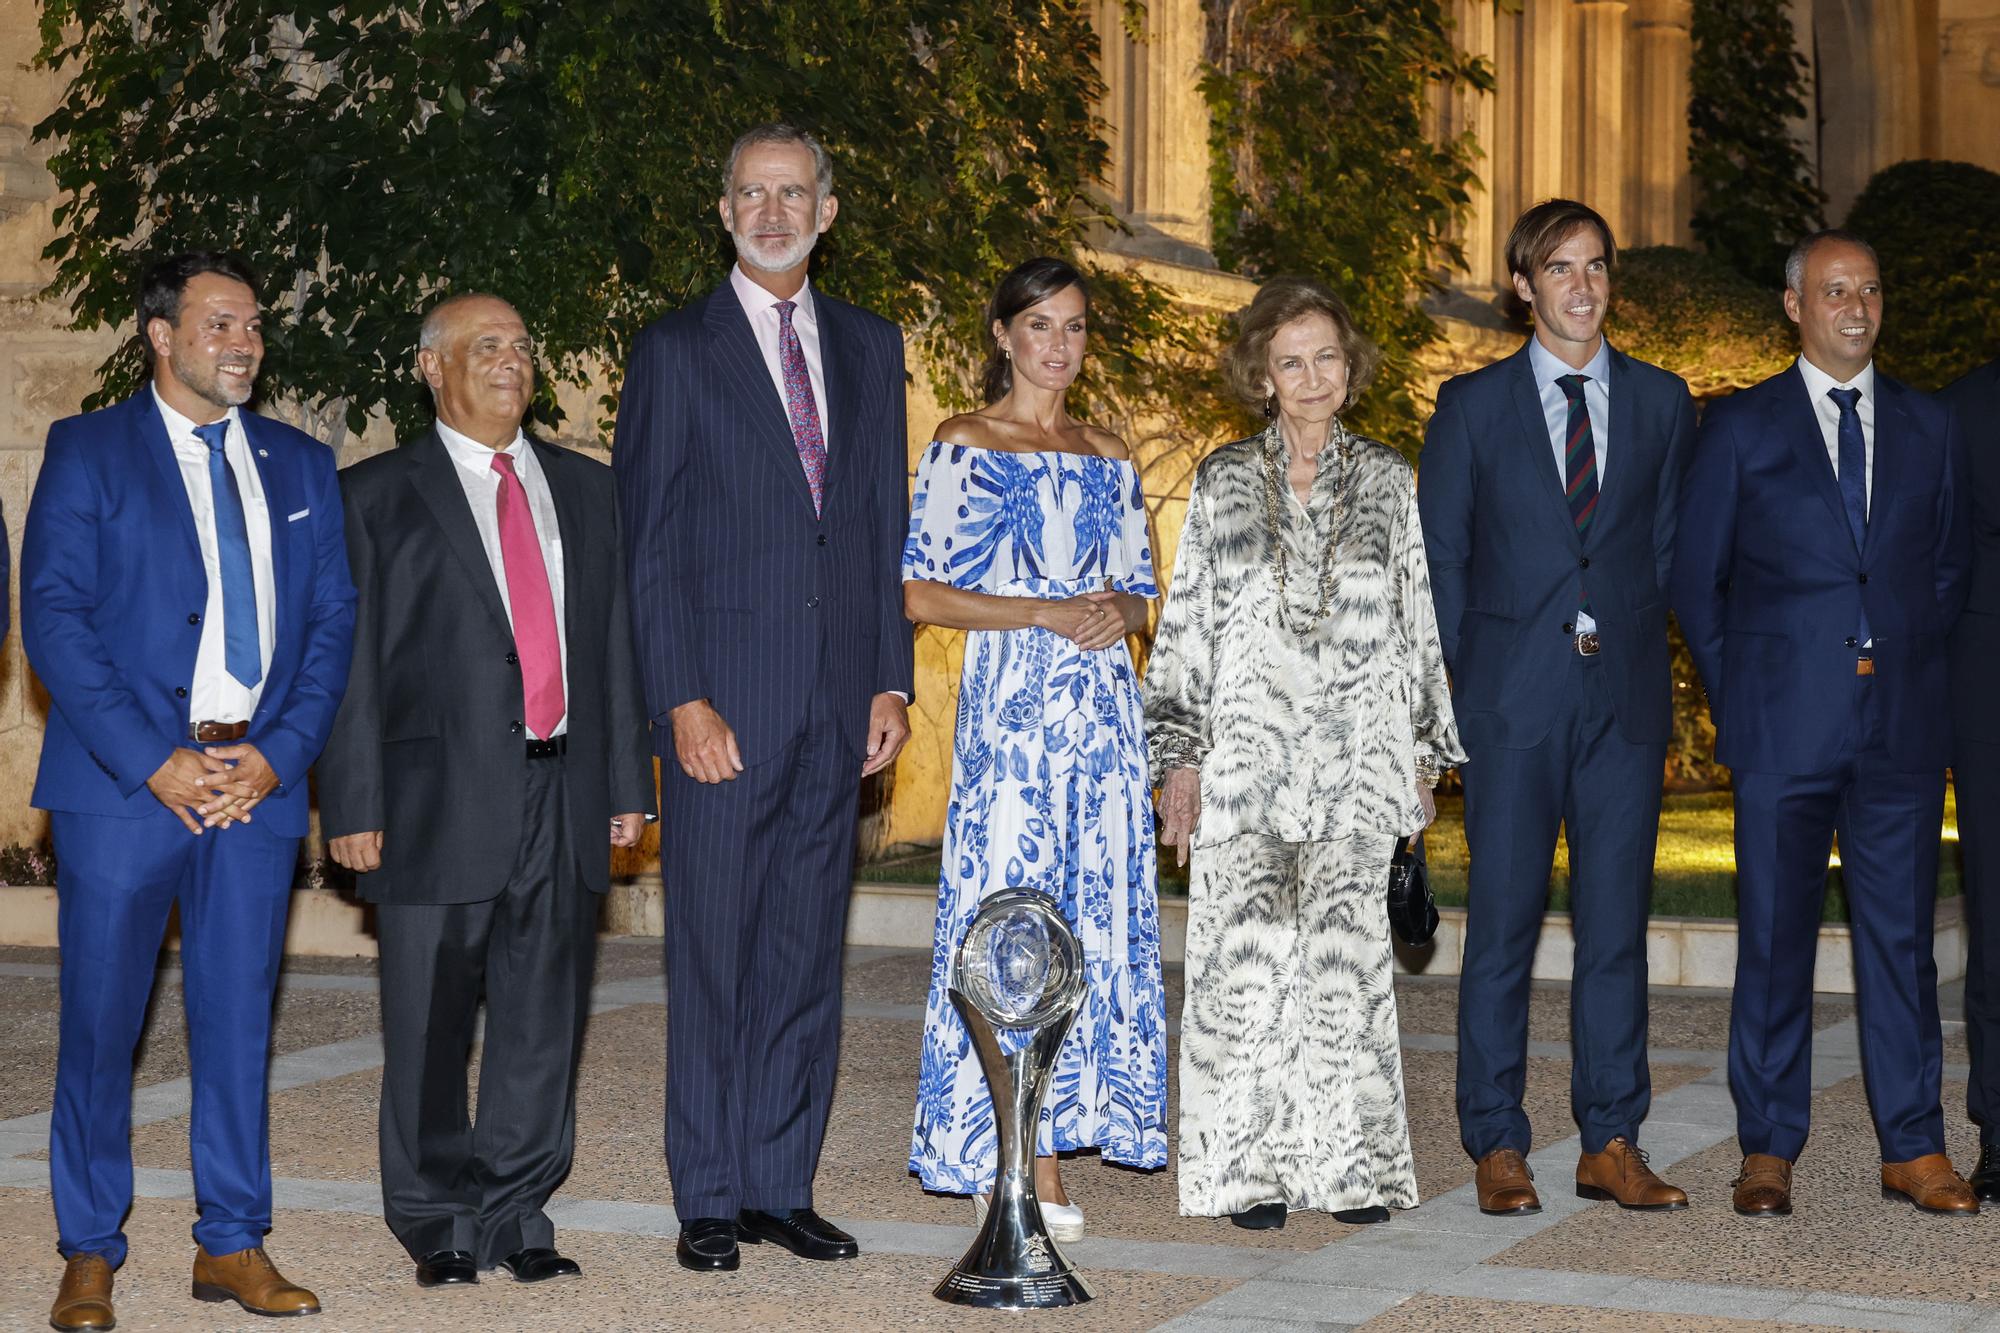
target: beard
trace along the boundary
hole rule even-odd
[[[175,363],[173,372],[183,385],[202,399],[224,409],[241,406],[249,401],[254,390],[257,367],[256,363],[250,363],[248,377],[240,382],[223,380],[218,369],[220,363],[196,366],[183,363]]]
[[[759,271],[773,273],[786,272],[803,264],[814,250],[818,237],[818,232],[808,231],[796,238],[781,252],[775,255],[756,249],[752,238],[732,229],[732,237],[739,260],[747,267]]]

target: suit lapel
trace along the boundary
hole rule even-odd
[[[415,452],[410,480],[440,526],[447,546],[466,569],[470,582],[502,631],[511,638],[512,628],[467,499],[450,454],[432,428],[402,447]]]
[[[1873,377],[1876,390],[1873,477],[1869,492],[1869,520],[1863,554],[1872,549],[1881,520],[1886,519],[1902,485],[1906,450],[1897,446],[1907,433],[1909,424],[1899,387],[1887,381],[1878,369]]]
[[[530,437],[530,446],[535,452],[554,504],[563,559],[565,641],[573,646],[581,642],[574,621],[582,604],[581,575],[586,517],[580,507],[580,498],[569,484],[569,471],[561,465],[567,460],[559,459],[561,448]]]
[[[1827,451],[1819,420],[1805,382],[1795,363],[1787,373],[1790,379],[1776,399],[1772,410],[1777,433],[1789,441],[1799,465],[1804,469],[1842,533],[1853,536],[1845,505]]]
[[[834,302],[816,291],[814,298],[818,321],[821,364],[829,403],[822,405],[823,419],[827,421],[827,466],[823,508],[830,503],[839,480],[849,471],[860,470],[858,453],[865,446],[858,433],[860,382],[858,377],[860,356],[858,346],[846,337],[845,313]]]
[[[290,505],[290,489],[280,467],[270,459],[262,419],[247,408],[239,409],[238,418],[244,433],[246,449],[258,473],[271,533],[271,554],[274,589],[273,672],[279,659],[279,647],[288,641],[288,621],[297,614],[299,599],[290,593],[291,562],[288,537]]]
[[[1580,552],[1582,544],[1569,508],[1562,479],[1555,467],[1553,446],[1530,359],[1527,343],[1511,359],[1512,394],[1521,429],[1519,438],[1524,447],[1521,462],[1529,471],[1529,488],[1544,497],[1549,514],[1558,524],[1572,548]]]
[[[711,335],[710,355],[720,371],[734,407],[747,413],[750,432],[757,438],[766,457],[787,477],[787,486],[810,508],[811,495],[797,451],[786,410],[773,382],[742,305],[727,280],[708,300],[703,320]],[[822,351],[828,341],[822,325]]]
[[[1608,402],[1605,425],[1605,462],[1598,475],[1599,498],[1596,517],[1591,526],[1592,540],[1607,530],[1614,520],[1613,506],[1628,488],[1622,478],[1633,471],[1645,476],[1645,460],[1640,455],[1643,448],[1633,424],[1639,416],[1626,396],[1633,390],[1626,357],[1607,344],[1608,375],[1605,388]],[[1618,456],[1614,467],[1609,444],[1614,441],[1618,444]]]
[[[139,450],[148,456],[155,468],[158,482],[162,487],[167,508],[178,516],[178,522],[197,570],[203,569],[200,544],[186,485],[173,447],[150,386],[129,402],[134,414],[133,425]]]

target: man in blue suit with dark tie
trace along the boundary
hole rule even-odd
[[[1929,1213],[1974,1214],[1979,1203],[1945,1156],[1940,1098],[1941,1042],[1932,936],[1937,858],[1951,740],[1946,641],[1965,599],[1970,556],[1969,499],[1957,435],[1943,406],[1879,373],[1871,363],[1884,305],[1875,253],[1856,235],[1830,230],[1802,238],[1787,259],[1784,309],[1800,330],[1802,354],[1791,368],[1710,408],[1687,474],[1671,598],[1709,696],[1718,760],[1732,769],[1740,931],[1728,1064],[1744,1161],[1732,1200],[1737,1213],[1762,1219],[1791,1213],[1793,1166],[1809,1134],[1813,969],[1830,851],[1837,832],[1851,921],[1862,1062],[1881,1153],[1881,1189]]]
[[[770,124],[745,133],[730,151],[719,210],[739,255],[728,280],[710,295],[655,322],[635,343],[622,393],[613,457],[626,536],[635,638],[662,775],[662,840],[669,1009],[666,1150],[682,1230],[676,1256],[690,1270],[736,1269],[739,1242],[772,1241],[807,1259],[850,1259],[856,1242],[813,1210],[812,1186],[838,1062],[842,948],[861,778],[891,764],[906,738],[914,652],[899,577],[908,506],[903,344],[895,325],[817,290],[807,279],[811,250],[836,213],[830,158],[808,133]]]
[[[49,812],[59,876],[60,1032],[50,1151],[51,1187],[66,1270],[50,1319],[57,1329],[110,1328],[112,1274],[127,1254],[122,1222],[131,1205],[130,1096],[133,1063],[170,909],[178,905],[190,1055],[196,1297],[271,1316],[316,1313],[316,1297],[281,1277],[261,1247],[273,1213],[265,1095],[273,998],[300,840],[308,829],[308,772],[328,735],[347,680],[355,609],[332,452],[301,432],[246,411],[262,357],[261,323],[251,272],[235,257],[194,251],[155,263],[142,279],[137,324],[152,365],[152,384],[121,404],[54,424],[28,514],[22,561],[22,629],[27,656],[51,699],[33,804]]]
[[[1646,931],[1671,699],[1664,589],[1674,533],[1676,495],[1695,420],[1688,388],[1676,375],[1618,353],[1602,336],[1617,250],[1607,223],[1586,205],[1558,198],[1531,207],[1515,224],[1506,248],[1516,293],[1534,312],[1534,334],[1514,356],[1442,385],[1420,463],[1419,503],[1454,708],[1470,761],[1461,768],[1470,859],[1469,908],[1460,988],[1457,1100],[1463,1146],[1474,1159],[1480,1209],[1495,1215],[1539,1213],[1541,1203],[1526,1162],[1531,1128],[1523,1107],[1530,980],[1559,827],[1567,832],[1575,946],[1571,988],[1572,1106],[1582,1137],[1576,1192],[1641,1210],[1683,1209],[1687,1196],[1652,1173],[1636,1143],[1649,1105]]]

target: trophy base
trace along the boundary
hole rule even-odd
[[[1004,1278],[978,1275],[954,1268],[934,1290],[934,1296],[944,1302],[969,1307],[1006,1310],[1056,1308],[1078,1305],[1093,1299],[1095,1294],[1085,1279],[1073,1270]]]

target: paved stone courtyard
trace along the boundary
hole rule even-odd
[[[380,1051],[372,963],[294,959],[279,1002],[271,1130],[279,1209],[269,1248],[286,1274],[317,1290],[326,1308],[313,1330],[453,1330],[1001,1327],[1208,1330],[1364,1328],[1368,1330],[1861,1328],[2000,1331],[2000,1209],[1969,1221],[1931,1218],[1880,1200],[1850,1001],[1822,996],[1816,1018],[1814,1136],[1799,1167],[1794,1218],[1758,1225],[1735,1217],[1727,1205],[1736,1159],[1724,1072],[1728,996],[1658,988],[1652,1002],[1654,1108],[1643,1138],[1655,1164],[1694,1196],[1689,1212],[1644,1215],[1575,1200],[1567,1187],[1578,1145],[1567,1112],[1567,990],[1536,990],[1528,1099],[1546,1211],[1531,1219],[1488,1219],[1477,1212],[1451,1109],[1455,990],[1451,979],[1398,979],[1412,1126],[1424,1203],[1383,1226],[1353,1229],[1307,1213],[1276,1233],[1177,1216],[1172,1169],[1145,1175],[1078,1158],[1064,1177],[1089,1218],[1090,1238],[1067,1249],[1095,1283],[1100,1299],[1076,1310],[1014,1316],[963,1311],[932,1301],[928,1291],[971,1238],[972,1212],[962,1200],[924,1195],[904,1170],[929,956],[906,950],[850,950],[840,1085],[817,1187],[821,1207],[861,1239],[858,1263],[809,1265],[769,1246],[747,1248],[739,1274],[698,1276],[679,1269],[671,1253],[677,1226],[661,1153],[664,999],[658,940],[606,940],[580,1096],[577,1167],[555,1204],[561,1246],[585,1267],[584,1281],[521,1289],[499,1274],[470,1289],[423,1291],[379,1217],[374,1130]],[[176,971],[166,968],[138,1068],[134,1139],[139,1194],[116,1295],[121,1329],[270,1329],[270,1322],[192,1302],[186,1058]],[[0,1329],[42,1328],[60,1269],[46,1189],[46,1128],[57,1032],[54,952],[0,949],[0,1239],[12,1261],[0,1277]],[[1968,1163],[1977,1143],[1962,1114],[1966,1055],[1961,1025],[1947,1022],[1945,1092],[1953,1158]],[[1179,1012],[1179,970],[1169,972],[1170,1014]]]

